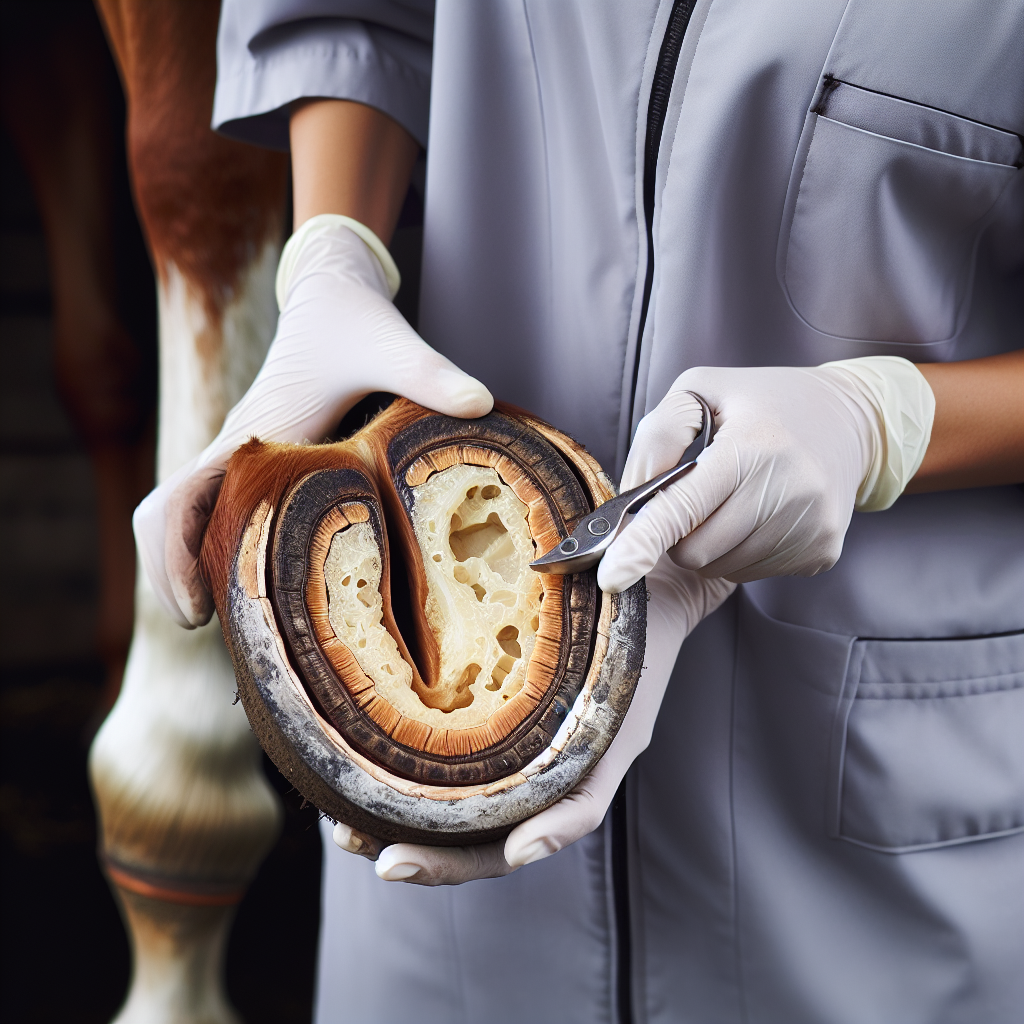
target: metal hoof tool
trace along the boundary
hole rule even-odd
[[[564,575],[583,571],[596,565],[625,525],[626,516],[634,514],[660,490],[677,480],[692,468],[697,458],[712,441],[715,429],[714,418],[707,403],[700,396],[690,392],[701,406],[703,417],[699,434],[685,451],[679,463],[668,471],[637,487],[622,493],[606,502],[581,520],[572,534],[543,556],[530,563],[531,568],[539,572]]]

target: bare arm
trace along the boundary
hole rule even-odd
[[[317,214],[332,213],[350,216],[370,228],[386,245],[390,241],[408,188],[410,174],[419,151],[419,145],[404,128],[385,114],[365,104],[343,100],[324,99],[303,101],[294,105],[290,120],[290,134],[293,174],[294,228]]]
[[[936,409],[931,441],[920,469],[907,488],[908,493],[1006,484],[1024,482],[1024,350],[996,356],[954,363],[919,364],[918,368],[926,378],[935,395]]]

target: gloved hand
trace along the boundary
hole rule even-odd
[[[920,371],[905,359],[869,356],[810,368],[694,368],[678,377],[665,399],[640,423],[626,465],[622,488],[636,485],[674,466],[690,441],[695,391],[709,403],[717,422],[717,434],[689,473],[654,497],[616,539],[599,566],[598,581],[610,593],[626,589],[658,564],[666,552],[679,569],[741,582],[777,575],[813,575],[832,567],[839,557],[852,512],[888,509],[915,474],[927,448],[934,411],[934,395]]]
[[[572,792],[551,807],[517,826],[505,841],[464,848],[442,848],[400,843],[383,849],[373,838],[340,823],[334,830],[334,841],[343,849],[376,860],[376,872],[382,879],[428,885],[457,884],[476,878],[497,877],[551,855],[599,827],[628,768],[649,743],[655,721],[681,644],[690,631],[728,597],[736,585],[720,579],[707,579],[695,573],[681,570],[665,558],[647,575],[648,601],[647,645],[643,669],[632,702],[615,739],[593,770]],[[689,415],[677,424],[686,447],[696,435],[701,419],[701,410],[695,402]]]
[[[212,614],[212,600],[197,570],[203,532],[220,488],[228,457],[252,435],[268,441],[300,442],[325,438],[358,400],[375,391],[392,392],[444,414],[462,417],[484,416],[494,403],[487,388],[426,345],[390,302],[398,289],[399,275],[387,250],[369,229],[345,216],[321,215],[305,222],[285,246],[278,272],[277,295],[281,311],[276,334],[264,363],[250,389],[228,415],[218,435],[201,454],[157,487],[137,508],[133,522],[141,560],[162,603],[178,623],[189,628],[204,624]]]

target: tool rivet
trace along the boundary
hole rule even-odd
[[[610,528],[610,524],[608,520],[604,518],[596,518],[588,523],[588,531],[595,536],[600,536],[606,534]]]
[[[575,538],[570,537],[563,541],[559,546],[560,551],[565,554],[571,554],[577,551],[579,544]]]

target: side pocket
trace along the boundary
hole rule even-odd
[[[826,79],[819,100],[808,117],[791,180],[779,252],[779,276],[793,309],[811,328],[843,339],[928,344],[953,338],[967,307],[972,283],[974,250],[987,216],[1021,162],[1021,140],[1014,134],[906,100]]]
[[[883,852],[897,854],[999,837],[1024,831],[1024,634],[963,640],[905,641],[858,640],[854,645],[832,746],[829,824],[833,837]]]

